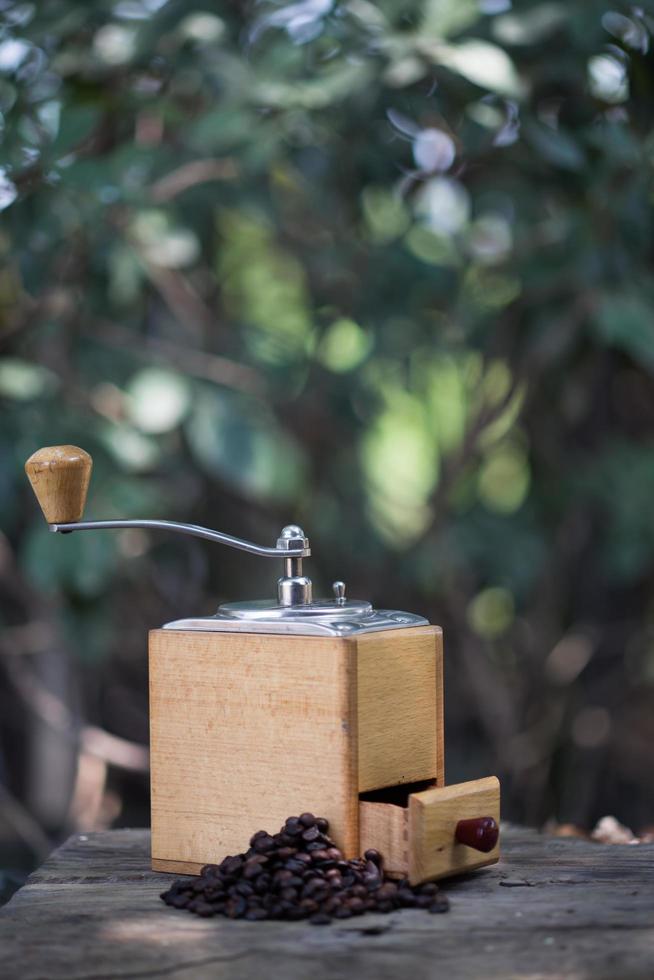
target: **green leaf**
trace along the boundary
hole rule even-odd
[[[532,121],[523,126],[523,132],[525,137],[538,154],[549,163],[564,170],[581,171],[587,164],[586,156],[582,146],[570,133]]]
[[[91,135],[97,125],[100,118],[100,111],[98,107],[90,105],[67,107],[61,113],[59,129],[56,137],[48,149],[49,155],[55,159],[63,156],[76,148]]]
[[[639,294],[634,287],[634,292],[624,292],[602,296],[591,322],[591,328],[596,338],[604,344],[622,350],[651,372],[654,371],[654,319],[652,303]]]
[[[298,446],[276,425],[268,413],[240,396],[207,388],[198,396],[193,410],[186,424],[186,430],[191,448],[198,463],[208,472],[249,497],[271,502],[295,499],[299,495],[304,477],[303,458]]]

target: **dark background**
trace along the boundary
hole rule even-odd
[[[502,778],[504,816],[539,826],[551,820],[588,827],[608,812],[638,830],[653,822],[654,774],[654,349],[651,211],[654,144],[650,5],[452,0],[409,2],[192,3],[185,0],[0,2],[0,453],[0,596],[0,847],[7,891],[69,831],[148,823],[146,630],[183,615],[211,613],[220,600],[272,595],[277,566],[191,539],[134,531],[49,536],[21,467],[42,444],[78,443],[95,458],[88,517],[166,517],[203,524],[270,544],[290,520],[304,525],[315,552],[308,566],[320,595],[342,577],[350,595],[423,614],[445,627],[448,782],[495,773]]]

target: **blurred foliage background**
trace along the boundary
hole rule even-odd
[[[305,526],[315,551],[309,567],[321,593],[342,576],[350,595],[425,614],[446,629],[448,781],[499,773],[506,817],[542,826],[549,818],[588,826],[607,811],[638,828],[652,821],[654,717],[654,349],[651,211],[654,152],[651,10],[626,3],[486,0],[235,2],[143,0],[0,2],[0,452],[2,638],[0,646],[0,837],[6,889],[69,831],[148,822],[146,632],[180,615],[211,613],[220,600],[272,595],[276,568],[194,540],[132,531],[50,537],[23,475],[23,461],[42,444],[78,443],[95,457],[88,516],[164,517],[204,524],[270,543],[289,520]]]

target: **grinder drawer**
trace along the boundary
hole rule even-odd
[[[499,858],[499,839],[493,844],[494,832],[486,832],[478,821],[490,817],[499,828],[500,798],[499,781],[495,776],[481,779],[445,787],[418,788],[411,793],[412,786],[395,788],[362,795],[359,802],[360,848],[362,854],[367,848],[376,848],[384,857],[384,867],[388,874],[407,875],[412,884],[467,872],[497,862]],[[461,843],[460,839],[467,839],[472,843]],[[476,843],[476,831],[481,839]]]

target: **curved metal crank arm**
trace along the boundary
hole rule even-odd
[[[165,530],[194,536],[218,543],[262,557],[271,558],[298,558],[309,557],[311,552],[309,547],[266,547],[214,530],[195,525],[163,520],[145,519],[117,520],[68,522],[64,523],[49,523],[49,530],[56,533],[69,533],[80,530],[93,530],[131,528]]]

